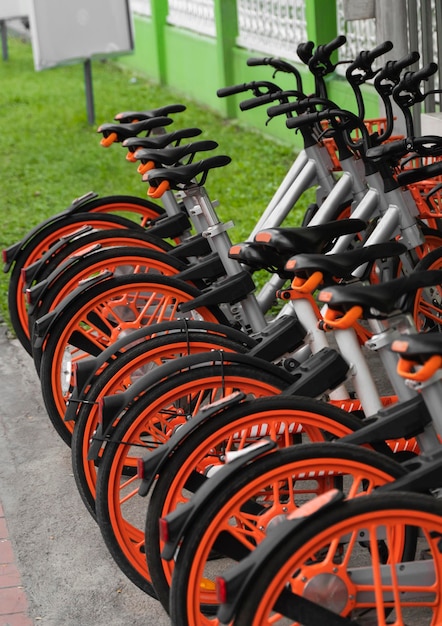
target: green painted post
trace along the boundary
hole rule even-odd
[[[165,34],[165,30],[168,11],[168,3],[164,0],[151,0],[151,17],[152,21],[154,42],[152,47],[157,53],[157,62],[158,82],[162,84],[167,84],[167,72]]]
[[[219,87],[223,87],[233,84],[234,80],[233,57],[233,50],[236,44],[236,39],[238,32],[238,24],[236,0],[214,0],[214,13],[216,29],[218,65]],[[232,97],[220,99],[224,112],[227,117],[237,117],[237,105]]]
[[[315,45],[326,44],[337,36],[337,25],[336,4],[334,0],[306,0],[305,5],[305,11],[307,26],[307,31],[308,39],[314,42]]]

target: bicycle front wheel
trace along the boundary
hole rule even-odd
[[[313,610],[315,604],[356,621],[357,623],[435,626],[442,622],[442,560],[440,550],[440,539],[442,532],[442,504],[431,496],[398,492],[351,499],[329,508],[321,516],[320,511],[295,529],[261,566],[259,575],[253,582],[253,593],[244,598],[233,624],[237,626],[257,626],[298,624],[296,617],[296,596],[301,596],[314,602],[309,619],[315,620]],[[419,535],[419,552],[415,558],[408,560],[404,557],[402,549],[406,535],[411,531]]]
[[[223,487],[214,486],[205,490],[204,499],[199,501],[198,512],[190,529],[182,537],[173,575],[170,599],[171,620],[177,626],[193,623],[203,625],[214,625],[209,617],[214,615],[218,607],[215,591],[215,577],[226,569],[233,562],[240,560],[252,552],[265,538],[268,532],[300,506],[315,497],[333,488],[342,488],[350,498],[370,493],[374,489],[401,476],[405,473],[399,464],[380,454],[359,447],[336,443],[332,445],[320,444],[310,444],[292,447],[266,455],[235,473]],[[414,554],[414,541],[410,546]],[[217,560],[211,559],[216,552]]]
[[[184,302],[188,302],[200,294],[199,290],[173,277],[163,276],[135,275],[113,277],[73,292],[70,297],[65,299],[54,323],[43,341],[41,361],[39,367],[43,398],[49,417],[60,436],[70,445],[73,427],[71,422],[63,422],[66,405],[72,391],[73,364],[81,359],[98,354],[112,343],[122,334],[155,323],[176,319],[180,316],[179,305]],[[225,316],[215,307],[199,307],[187,314],[189,318],[225,323]]]
[[[89,444],[98,426],[98,406],[101,398],[124,391],[136,380],[165,363],[183,356],[205,352],[216,349],[227,351],[246,352],[255,342],[244,334],[240,343],[240,332],[229,327],[217,325],[210,328],[207,324],[202,331],[197,331],[194,326],[181,332],[167,332],[151,337],[146,333],[145,339],[123,352],[119,351],[111,362],[97,377],[90,387],[81,404],[75,424],[72,439],[72,460],[74,477],[82,499],[92,516],[96,517],[95,504],[98,461],[88,459]]]
[[[177,364],[177,373],[156,385],[134,402],[122,416],[110,440],[106,444],[100,465],[96,490],[96,508],[98,522],[104,539],[112,555],[124,573],[137,585],[148,593],[153,589],[146,562],[144,542],[144,529],[146,513],[146,501],[138,497],[138,486],[136,474],[137,460],[141,454],[154,450],[170,438],[176,428],[190,419],[205,405],[229,395],[236,390],[241,390],[252,398],[277,394],[289,384],[290,376],[273,366],[274,373],[270,373],[269,368],[229,362],[229,354],[224,354],[222,364],[214,362],[215,357],[209,353],[206,366],[201,365],[180,371]]]
[[[175,451],[156,478],[147,511],[145,533],[146,555],[154,586],[159,599],[166,611],[169,611],[169,594],[175,561],[165,561],[160,557],[165,544],[160,540],[158,520],[176,509],[179,505],[188,501],[199,487],[207,481],[206,470],[222,467],[224,463],[222,457],[245,448],[263,437],[268,437],[277,442],[279,448],[298,447],[298,443],[315,442],[342,437],[356,430],[362,424],[358,418],[332,405],[309,398],[285,396],[275,396],[246,402],[217,414],[197,428],[181,442],[176,442]],[[213,601],[213,587],[211,583],[204,602]]]

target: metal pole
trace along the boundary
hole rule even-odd
[[[1,19],[0,24],[1,31],[2,49],[2,56],[4,61],[8,60],[8,53],[7,34],[7,30],[6,21]]]
[[[86,102],[88,122],[91,125],[95,123],[94,98],[93,93],[92,74],[91,59],[87,59],[84,63],[84,76],[85,84]]]

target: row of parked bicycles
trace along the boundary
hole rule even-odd
[[[379,59],[393,48],[388,41],[346,63],[347,92],[355,94],[356,114],[328,99],[326,76],[335,71],[334,53],[346,40],[340,37],[327,44],[300,43],[297,54],[314,76],[314,93],[306,95],[298,68],[279,58],[250,58],[248,64],[270,72],[268,79],[222,88],[219,97],[238,96],[242,111],[264,106],[268,118],[284,117],[288,131],[301,134],[304,145],[246,242],[232,242],[206,186],[211,170],[228,166],[229,156],[209,154],[218,147],[197,128],[168,129],[184,107],[176,103],[153,110],[124,112],[98,129],[103,145],[121,144],[148,186],[149,198],[84,195],[63,212],[48,218],[4,252],[4,270],[9,273],[9,312],[17,337],[35,361],[47,413],[58,434],[71,447],[74,478],[86,508],[99,525],[105,543],[119,567],[137,587],[160,601],[175,626],[298,624],[305,625],[442,624],[442,506],[440,502],[442,371],[442,252],[441,213],[442,137],[414,135],[412,109],[428,95],[423,86],[438,67],[433,63],[416,70],[418,53],[381,64]],[[370,80],[384,104],[385,118],[366,121],[361,85]],[[282,224],[306,190],[314,188],[316,196],[298,228]],[[404,115],[405,136],[394,135],[393,103]],[[282,72],[292,77],[293,89],[282,89],[275,81]],[[269,277],[261,288],[253,275],[259,271]]]

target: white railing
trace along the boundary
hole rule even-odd
[[[146,16],[151,16],[151,7],[150,0],[130,0],[131,11],[135,14]]]
[[[238,18],[238,32],[237,45],[240,47],[265,53],[270,55],[279,56],[292,60],[299,60],[295,50],[299,43],[306,41],[307,35],[305,13],[305,0],[238,0],[237,4]]]
[[[212,37],[216,37],[216,29],[214,15],[214,4],[213,0],[169,0],[169,10],[167,20],[168,24],[173,25]]]
[[[336,4],[337,8],[337,30],[338,34],[347,36],[347,44],[338,50],[339,60],[349,60],[354,59],[361,50],[368,50],[373,49],[376,45],[376,21],[374,18],[346,21],[344,14],[344,0],[337,0]],[[346,69],[346,65],[338,65],[337,72],[344,74]]]

